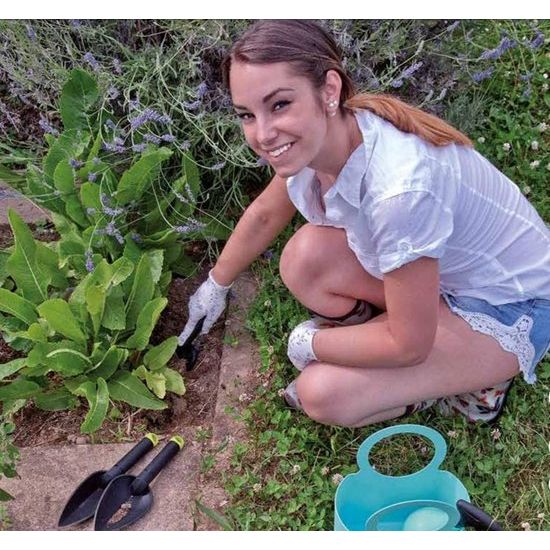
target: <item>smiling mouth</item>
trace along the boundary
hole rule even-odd
[[[276,149],[267,152],[267,153],[270,158],[275,159],[280,157],[289,150],[291,149],[294,144],[294,142],[290,142]]]

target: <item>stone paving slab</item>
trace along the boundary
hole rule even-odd
[[[18,193],[6,184],[0,181],[0,224],[4,225],[9,223],[8,218],[8,208],[12,208],[28,223],[34,223],[51,219],[47,211],[43,209],[22,195]]]
[[[242,427],[226,407],[240,403],[238,397],[245,387],[250,388],[258,368],[258,353],[252,335],[244,326],[246,309],[253,299],[257,286],[250,273],[244,273],[235,282],[233,289],[236,297],[229,302],[226,327],[240,342],[235,346],[224,344],[221,358],[220,377],[215,416],[210,424],[199,428],[210,427],[213,435],[211,442],[197,441],[196,434],[199,427],[181,427],[179,431],[187,441],[185,447],[158,476],[151,485],[155,500],[152,508],[146,516],[128,529],[146,531],[218,530],[221,526],[206,520],[202,514],[197,514],[195,503],[196,498],[208,506],[219,510],[227,500],[223,490],[223,473],[232,445],[226,447],[216,470],[206,477],[201,474],[201,464],[204,457],[229,436],[245,437]],[[7,503],[8,513],[12,521],[14,531],[57,530],[57,521],[66,502],[74,490],[90,473],[112,467],[135,443],[123,444],[69,445],[20,448],[21,459],[16,466],[20,479],[2,479],[2,488],[14,496],[14,500]],[[158,446],[147,454],[129,473],[139,473],[161,449],[165,443],[160,442]],[[92,520],[72,528],[75,530],[93,530],[93,524]]]

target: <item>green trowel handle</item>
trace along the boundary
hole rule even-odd
[[[172,438],[151,462],[136,478],[132,483],[131,488],[132,495],[141,495],[147,492],[150,483],[159,473],[176,455],[183,447],[184,442],[183,438],[177,436]]]
[[[109,470],[103,475],[103,479],[107,485],[111,480],[127,471],[132,467],[150,450],[158,444],[158,437],[154,434],[150,433],[145,437],[125,455]]]
[[[462,523],[466,526],[470,526],[477,530],[488,531],[501,531],[504,529],[494,519],[485,512],[471,503],[463,500],[458,500],[456,504],[462,518]]]

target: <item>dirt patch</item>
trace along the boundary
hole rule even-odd
[[[70,443],[104,443],[139,440],[147,432],[152,431],[160,435],[176,433],[178,426],[200,426],[210,421],[214,416],[223,342],[225,317],[223,315],[207,335],[199,335],[195,341],[199,353],[194,369],[188,373],[186,361],[174,356],[167,365],[181,374],[185,380],[186,393],[181,397],[169,392],[164,399],[169,408],[161,411],[138,409],[120,402],[116,403],[117,411],[111,408],[100,430],[90,435],[80,434],[80,427],[88,411],[87,403],[73,410],[61,411],[44,411],[36,408],[32,401],[14,415],[16,430],[13,440],[18,447],[30,447]],[[170,336],[179,335],[187,320],[187,306],[189,298],[206,278],[211,265],[205,261],[195,276],[188,278],[174,278],[168,290],[168,304],[155,327],[150,343],[157,344]],[[36,227],[30,224],[34,237],[45,242],[60,238],[48,224]],[[12,349],[0,336],[0,364],[25,355]],[[0,249],[10,246],[13,241],[10,227],[3,224],[0,228]],[[202,243],[191,243],[185,250],[198,261],[202,256],[204,249]]]

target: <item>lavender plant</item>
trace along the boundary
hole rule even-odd
[[[27,195],[50,211],[61,240],[48,245],[34,240],[28,227],[13,210],[8,213],[16,244],[2,254],[0,273],[4,288],[0,288],[0,326],[5,340],[14,348],[26,352],[27,356],[2,365],[0,400],[8,409],[15,400],[32,399],[39,408],[55,410],[77,406],[79,396],[89,401],[89,412],[81,428],[84,433],[99,429],[107,413],[109,400],[121,400],[137,407],[159,409],[167,407],[162,400],[168,390],[181,395],[186,391],[180,374],[166,366],[177,345],[176,335],[153,347],[149,341],[156,322],[167,303],[165,295],[173,273],[187,275],[194,267],[183,251],[183,240],[201,235],[210,238],[226,237],[225,230],[211,221],[196,219],[194,199],[199,189],[198,172],[189,154],[178,164],[171,149],[170,118],[149,109],[118,120],[108,109],[91,74],[76,68],[63,89],[59,104],[63,128],[57,135],[47,134],[49,148],[40,167],[28,165]]]

